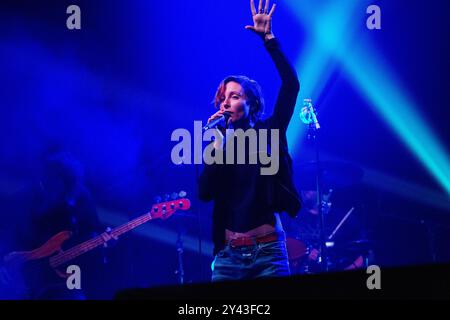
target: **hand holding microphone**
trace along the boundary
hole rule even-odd
[[[221,110],[217,112],[209,118],[207,122],[208,122],[203,128],[204,131],[215,127],[222,123],[226,126],[231,116],[231,113],[227,111]]]
[[[226,127],[229,120],[230,120],[231,114],[230,112],[224,110],[220,110],[214,114],[208,119],[207,123],[208,124],[203,127],[203,132],[212,128],[216,128],[216,129],[218,136],[214,141],[214,146],[215,150],[222,149],[224,145],[224,138],[225,132],[224,128]],[[220,129],[218,127],[221,123],[225,127]]]

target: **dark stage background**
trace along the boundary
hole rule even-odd
[[[212,204],[198,202],[196,194],[197,165],[174,165],[169,157],[172,149],[171,132],[180,127],[193,132],[193,120],[206,120],[215,110],[211,102],[219,82],[228,74],[245,74],[261,83],[266,102],[265,117],[271,114],[280,83],[278,76],[260,40],[243,27],[252,22],[248,1],[233,0],[197,1],[1,1],[0,9],[0,218],[3,235],[12,226],[25,201],[20,197],[41,176],[43,159],[51,152],[63,150],[79,161],[103,228],[116,226],[150,210],[155,196],[185,190],[193,208],[184,214],[177,214],[167,220],[151,222],[121,237],[116,245],[108,250],[109,263],[96,274],[102,283],[89,293],[91,298],[111,298],[117,290],[132,287],[148,287],[178,283],[177,238],[181,236],[184,252],[185,283],[208,282],[212,258],[211,225]],[[300,186],[305,178],[301,171],[301,164],[314,159],[313,149],[298,115],[304,98],[311,98],[318,110],[321,123],[321,157],[325,160],[351,163],[364,171],[364,177],[350,186],[333,189],[331,214],[356,208],[351,218],[358,221],[361,230],[357,234],[343,228],[341,232],[355,241],[363,236],[373,242],[373,262],[382,266],[415,265],[450,261],[450,188],[449,125],[450,71],[449,64],[450,10],[446,1],[278,1],[273,20],[273,31],[297,70],[301,81],[301,93],[287,134],[294,161],[295,181]],[[367,6],[376,3],[381,9],[381,30],[366,29]],[[81,30],[68,30],[66,7],[76,3],[81,9]],[[15,244],[5,240],[0,243],[0,254],[15,250]]]

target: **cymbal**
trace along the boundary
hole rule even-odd
[[[293,167],[297,185],[301,190],[316,190],[316,182],[317,172],[320,172],[321,178],[322,189],[325,190],[350,186],[360,182],[363,176],[363,170],[358,166],[348,162],[328,161],[320,161],[317,166],[317,161],[312,161],[310,162],[305,162],[293,165]]]

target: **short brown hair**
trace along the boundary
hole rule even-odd
[[[225,78],[220,84],[216,92],[214,100],[214,104],[217,108],[221,102],[221,98],[225,91],[226,84],[230,82],[234,82],[239,83],[242,87],[249,105],[249,117],[252,122],[256,122],[260,118],[263,113],[264,109],[264,102],[260,85],[255,81],[245,76],[239,75],[233,75]]]

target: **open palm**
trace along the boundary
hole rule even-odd
[[[259,1],[258,11],[256,11],[254,0],[250,0],[250,4],[254,26],[248,25],[244,27],[248,30],[251,30],[263,38],[267,35],[272,35],[272,29],[271,24],[272,16],[276,8],[276,4],[273,4],[270,12],[268,11],[269,7],[269,0],[267,0],[263,9],[263,0]]]

